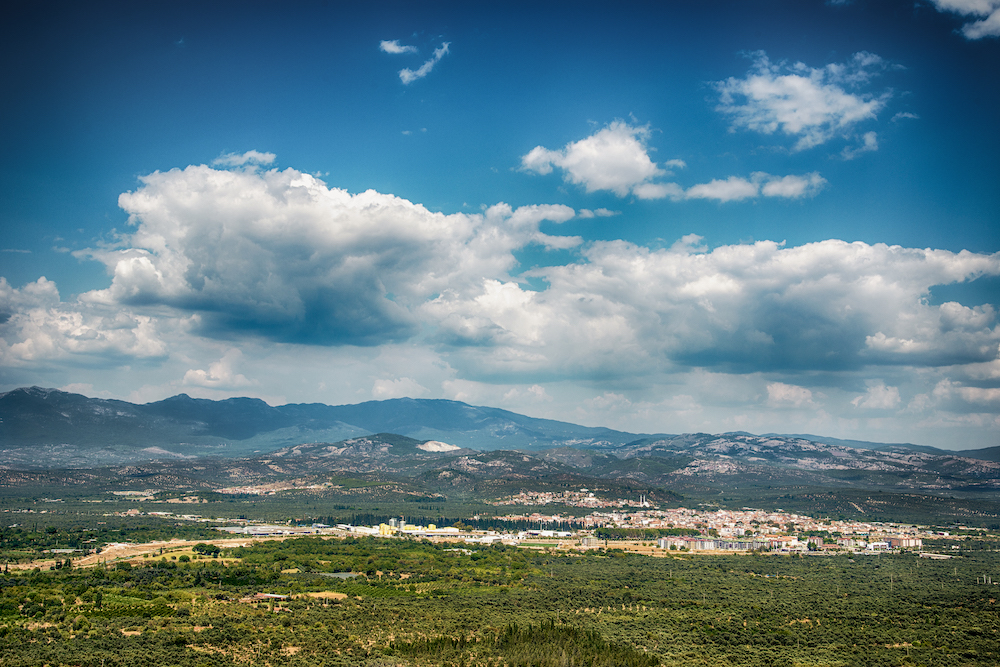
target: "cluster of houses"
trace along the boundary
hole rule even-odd
[[[922,548],[922,539],[910,537],[890,537],[869,542],[861,539],[839,538],[835,541],[825,542],[824,538],[812,536],[803,540],[794,536],[774,536],[761,539],[716,539],[701,537],[672,536],[658,539],[658,547],[662,549],[696,551],[781,551],[785,552],[820,551],[883,552],[893,550],[918,550]]]

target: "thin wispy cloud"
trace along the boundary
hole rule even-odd
[[[877,133],[873,131],[869,131],[862,136],[860,144],[852,147],[850,146],[846,147],[842,150],[841,155],[844,160],[852,160],[862,154],[877,151],[879,147],[878,142]]]
[[[612,217],[621,215],[621,211],[614,211],[604,208],[599,208],[594,210],[586,209],[582,209],[577,212],[577,217],[585,219],[599,217]]]
[[[417,80],[424,78],[433,70],[435,66],[449,51],[450,42],[444,42],[441,47],[435,49],[431,58],[424,62],[419,69],[413,70],[406,68],[399,71],[399,76],[403,84],[407,85]]]

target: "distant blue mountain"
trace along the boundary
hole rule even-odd
[[[52,458],[113,462],[168,456],[237,456],[259,453],[308,442],[331,442],[374,433],[394,433],[421,440],[436,440],[471,449],[542,449],[557,446],[617,446],[647,436],[524,416],[496,408],[471,406],[457,401],[402,398],[349,405],[295,404],[273,407],[256,398],[233,398],[219,401],[192,398],[184,394],[142,405],[91,397],[32,386],[0,394],[0,465],[53,463]]]

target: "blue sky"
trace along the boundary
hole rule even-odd
[[[2,26],[4,106],[0,110],[0,390],[35,384],[142,402],[180,393],[216,398],[249,394],[269,401],[346,403],[401,396],[456,399],[551,418],[644,432],[800,432],[961,448],[1000,442],[1000,331],[995,310],[1000,292],[1000,135],[995,126],[1000,100],[1000,0],[960,0],[817,2],[594,3],[298,3],[292,10],[272,3],[19,4]]]

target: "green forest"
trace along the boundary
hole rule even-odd
[[[190,556],[155,555],[101,567],[78,568],[67,558],[49,569],[10,570],[0,576],[0,665],[150,666],[189,665],[414,665],[483,666],[824,665],[1000,665],[998,598],[1000,561],[996,541],[966,539],[948,560],[930,560],[913,553],[870,555],[677,555],[658,559],[611,550],[552,551],[401,539],[329,539],[306,537],[220,550],[209,544],[196,545]]]

